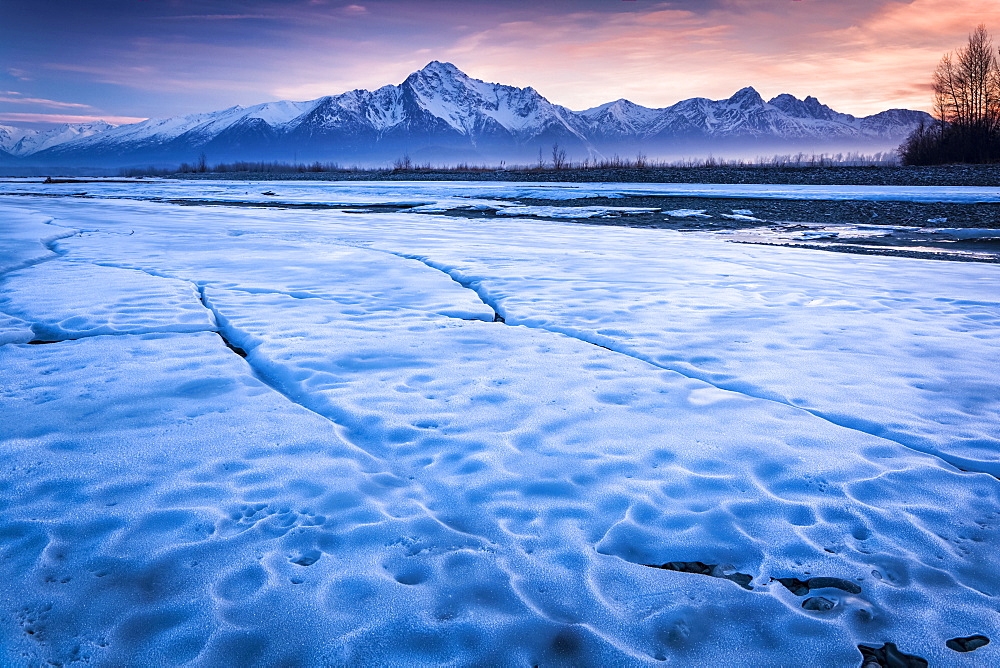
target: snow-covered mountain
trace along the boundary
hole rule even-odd
[[[895,147],[917,124],[931,120],[924,112],[893,110],[862,118],[836,112],[812,97],[801,100],[785,93],[766,103],[753,88],[744,88],[726,100],[692,98],[662,109],[649,109],[623,99],[577,113],[552,103],[532,88],[520,88],[473,79],[451,64],[434,61],[396,85],[388,85],[373,91],[357,90],[304,102],[281,101],[114,127],[104,124],[78,128],[68,126],[40,134],[19,136],[14,128],[0,128],[0,149],[33,163],[103,166],[194,161],[203,153],[209,161],[248,160],[336,161],[369,165],[408,155],[416,161],[505,160],[513,162],[537,159],[540,150],[547,155],[553,143],[559,143],[573,159],[617,153],[643,153],[651,157],[716,152],[739,147],[758,150],[825,150],[836,147],[875,151]]]
[[[615,143],[624,149],[637,144],[657,152],[669,152],[672,147],[710,150],[737,146],[752,147],[825,149],[829,146],[842,146],[877,151],[896,147],[917,125],[933,120],[925,112],[897,109],[862,118],[834,111],[811,96],[801,100],[789,94],[783,94],[765,102],[754,88],[746,87],[725,100],[691,98],[662,109],[651,109],[623,100],[578,112],[590,121],[590,136],[599,144]]]
[[[104,121],[85,123],[62,124],[46,130],[39,130],[19,128],[7,126],[0,126],[0,150],[15,156],[23,156],[35,154],[48,148],[69,142],[76,139],[103,133],[117,126]]]
[[[29,130],[15,127],[0,125],[0,150],[9,153],[12,146],[23,137],[31,131]]]

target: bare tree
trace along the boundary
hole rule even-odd
[[[413,169],[413,163],[408,153],[404,153],[402,157],[397,159],[393,162],[392,169],[397,171],[402,170],[404,171]]]
[[[557,170],[565,169],[568,166],[567,161],[567,155],[565,150],[559,147],[558,143],[554,143],[552,146],[552,160],[553,168]]]
[[[951,124],[993,130],[1000,128],[1000,67],[998,67],[997,54],[985,25],[979,25],[970,36],[966,47],[943,57],[934,75],[935,106],[941,120]]]
[[[925,164],[949,162],[991,162],[1000,160],[1000,68],[995,47],[985,25],[979,25],[970,35],[966,47],[943,56],[933,76],[934,108],[937,121],[933,126],[920,126],[899,150],[905,164]]]

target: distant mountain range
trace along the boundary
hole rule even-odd
[[[14,156],[25,156],[32,155],[51,147],[66,143],[78,138],[85,137],[111,130],[117,126],[102,121],[78,124],[62,124],[44,131],[18,128],[0,125],[0,149]]]
[[[834,111],[811,96],[801,100],[785,93],[765,102],[753,87],[743,88],[725,101],[694,97],[660,109],[647,108],[622,99],[579,112],[552,103],[532,88],[520,88],[473,79],[451,64],[435,61],[407,77],[401,85],[388,85],[373,91],[357,90],[304,102],[282,101],[117,126],[101,122],[82,125],[65,125],[42,133],[0,126],[0,160],[7,165],[43,165],[109,167],[194,162],[204,153],[209,163],[240,160],[321,161],[375,166],[407,155],[415,162],[452,163],[462,161],[524,163],[549,158],[552,144],[558,143],[572,160],[642,154],[650,158],[698,157],[741,153],[753,157],[770,153],[850,151],[874,152],[894,149],[917,125],[933,120],[923,111],[893,109],[862,118]]]

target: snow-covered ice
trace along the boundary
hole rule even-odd
[[[673,196],[729,199],[738,198],[817,200],[948,202],[1000,202],[1000,187],[952,186],[929,187],[922,186],[799,185],[741,184],[634,183],[450,181],[446,182],[404,181],[359,182],[301,181],[252,182],[219,180],[194,181],[166,179],[118,180],[94,179],[84,183],[76,182],[43,184],[31,179],[12,179],[0,185],[0,193],[35,193],[41,187],[54,194],[80,194],[91,197],[112,197],[171,201],[175,200],[288,204],[327,204],[356,205],[380,203],[417,206],[445,202],[451,205],[474,199],[489,201],[494,198],[526,198],[565,200],[599,197],[616,198],[627,196]]]
[[[669,231],[579,225],[555,220],[178,205],[157,199],[206,200],[199,183],[162,187],[116,183],[91,198],[0,197],[2,235],[13,242],[0,251],[0,576],[0,651],[11,665],[57,664],[242,666],[261,665],[861,665],[859,646],[891,643],[938,666],[996,665],[996,642],[965,655],[945,646],[949,638],[996,635],[1000,530],[1000,393],[996,392],[1000,327],[997,266],[742,245]],[[457,196],[451,184],[422,184],[411,193],[393,184],[352,184],[346,195],[311,185],[301,197],[342,203],[435,205]],[[469,197],[507,197],[524,186],[493,183]],[[24,188],[53,193],[64,186],[33,184]],[[281,193],[283,183],[252,184]]]
[[[584,206],[571,207],[535,206],[510,206],[497,210],[498,214],[508,216],[534,216],[552,218],[591,218],[609,216],[630,215],[657,212],[659,208],[636,207]]]
[[[548,218],[570,218],[574,219],[643,214],[656,212],[661,209],[646,207],[582,206],[535,206],[519,205],[502,201],[457,197],[440,200],[433,203],[410,207],[408,211],[424,213],[444,213],[457,210],[492,211],[499,215],[512,216],[528,216]]]

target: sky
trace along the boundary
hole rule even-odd
[[[983,22],[1000,37],[1000,1],[989,0],[275,0],[0,0],[0,124],[30,127],[102,119],[115,123],[209,111],[279,99],[305,100],[355,89],[397,84],[432,60],[451,62],[471,76],[488,81],[535,88],[551,101],[580,111],[621,97],[649,107],[663,107],[689,97],[725,98],[744,86],[754,86],[766,99],[785,92],[801,97],[813,95],[837,110],[862,116],[895,107],[930,110],[930,78],[941,55],[962,46],[973,27]]]

